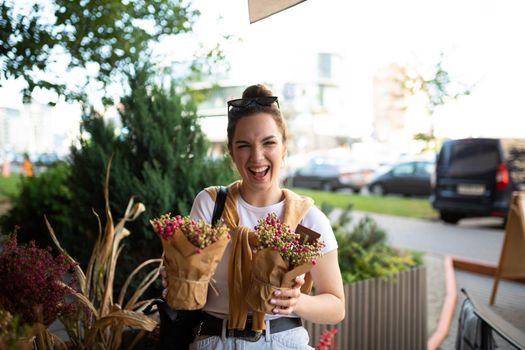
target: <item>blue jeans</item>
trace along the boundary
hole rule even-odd
[[[312,350],[313,348],[308,345],[309,339],[308,333],[304,327],[297,327],[271,335],[271,329],[256,342],[252,342],[238,338],[215,336],[197,336],[194,342],[190,346],[191,350],[265,350],[284,350],[288,349],[303,350]]]

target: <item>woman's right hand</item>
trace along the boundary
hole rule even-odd
[[[162,292],[162,297],[165,298],[166,298],[167,293],[168,281],[166,271],[164,266],[163,265],[160,269],[160,273],[162,280],[162,285],[164,288]]]

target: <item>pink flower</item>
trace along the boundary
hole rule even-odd
[[[198,222],[188,217],[182,217],[178,215],[173,218],[169,212],[151,221],[154,231],[162,238],[166,240],[169,239],[180,229],[181,233],[195,246],[199,249],[203,249],[220,239],[231,239],[227,226],[222,222],[215,227],[213,227],[203,221]]]
[[[299,265],[310,262],[321,256],[321,250],[325,244],[318,240],[313,243],[299,243],[299,235],[293,232],[288,225],[280,222],[275,213],[269,213],[266,218],[261,218],[255,228],[255,235],[258,239],[254,249],[258,251],[267,248],[279,251],[282,258],[290,264],[292,268]]]

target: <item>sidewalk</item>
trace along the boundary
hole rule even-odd
[[[490,277],[456,270],[455,273],[458,292],[458,303],[454,317],[447,337],[441,345],[440,349],[454,349],[459,316],[459,309],[465,297],[459,290],[463,288],[474,298],[480,303],[489,305],[489,301],[492,290],[494,278]],[[525,332],[525,284],[510,281],[502,280],[499,285],[495,303],[490,308],[521,331]],[[515,349],[494,333],[498,349]]]
[[[443,304],[446,296],[444,259],[440,256],[431,254],[425,254],[424,261],[427,271],[427,318],[427,337],[430,337],[434,333],[437,328],[442,309]]]

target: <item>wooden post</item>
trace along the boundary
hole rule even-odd
[[[525,278],[525,192],[514,192],[512,196],[511,204],[508,215],[503,244],[498,266],[496,271],[494,283],[490,300],[490,305],[494,304],[499,283],[500,278]]]

